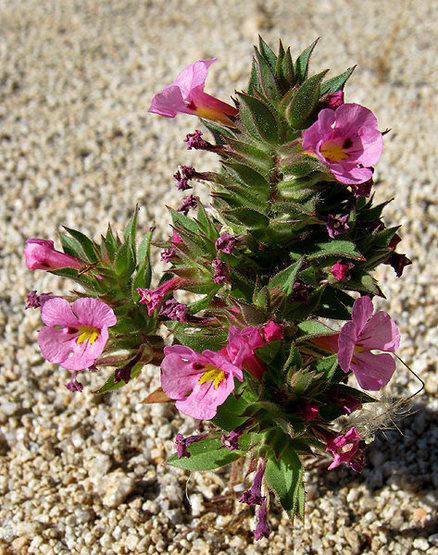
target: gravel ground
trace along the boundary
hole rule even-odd
[[[107,553],[240,554],[267,553],[438,554],[437,498],[438,381],[435,366],[438,349],[438,246],[436,169],[437,165],[438,33],[434,1],[317,0],[217,1],[196,0],[17,0],[0,3],[0,164],[2,258],[0,376],[0,553]],[[154,221],[164,238],[168,219],[163,205],[177,206],[179,198],[171,177],[180,162],[208,170],[217,161],[208,154],[186,152],[182,138],[196,127],[195,119],[183,115],[172,121],[146,113],[152,95],[174,79],[179,70],[195,60],[215,56],[219,58],[208,79],[207,91],[224,99],[247,82],[251,49],[259,31],[273,46],[280,37],[298,53],[319,35],[323,38],[313,58],[313,72],[332,67],[333,75],[358,62],[359,66],[348,87],[347,100],[364,104],[376,113],[381,129],[391,128],[378,169],[378,198],[396,197],[386,210],[386,224],[403,223],[403,249],[414,262],[399,281],[388,267],[378,273],[388,300],[381,303],[398,323],[402,334],[401,356],[426,382],[425,391],[416,398],[411,413],[388,432],[379,432],[369,450],[368,465],[361,476],[344,469],[313,468],[307,471],[307,521],[292,526],[277,506],[271,510],[272,538],[254,543],[252,514],[230,499],[217,500],[230,479],[227,471],[191,475],[165,466],[176,432],[190,433],[194,424],[167,407],[139,405],[146,392],[158,385],[157,371],[152,368],[122,391],[96,399],[90,392],[98,377],[91,376],[83,395],[73,395],[64,388],[69,372],[43,361],[37,346],[38,311],[22,311],[27,290],[66,292],[66,283],[43,272],[32,274],[25,269],[22,248],[27,237],[53,238],[61,223],[99,235],[109,219],[120,230],[137,202],[141,204],[140,223],[144,230]],[[388,394],[405,397],[416,390],[416,382],[401,365]]]

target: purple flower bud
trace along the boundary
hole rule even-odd
[[[175,277],[164,283],[154,290],[143,288],[137,288],[137,291],[140,296],[139,304],[145,304],[147,307],[149,316],[153,314],[154,310],[157,310],[161,305],[166,295],[172,291],[179,288],[184,283],[184,279],[179,277]]]
[[[38,308],[42,307],[45,302],[55,296],[51,293],[42,293],[38,296],[36,290],[33,290],[28,293],[27,298],[27,303],[24,309],[34,308]]]
[[[243,503],[246,503],[250,506],[256,504],[261,506],[264,501],[266,497],[261,495],[261,489],[263,476],[265,471],[266,463],[265,459],[261,459],[258,465],[257,471],[254,479],[253,483],[250,488],[243,493],[239,501]]]
[[[364,197],[368,198],[370,196],[370,192],[373,184],[373,180],[372,178],[367,181],[363,183],[355,184],[351,184],[353,195],[356,197]]]
[[[114,383],[116,384],[123,380],[126,384],[130,382],[131,376],[131,371],[141,358],[141,351],[139,351],[135,357],[124,366],[121,368],[116,369],[114,376]]]
[[[239,440],[244,431],[250,427],[252,423],[251,418],[233,430],[228,434],[222,434],[221,441],[224,447],[225,447],[231,451],[239,449],[238,444]]]
[[[335,236],[348,232],[349,227],[348,223],[349,213],[339,218],[334,217],[333,215],[329,214],[328,219],[326,226],[327,231],[329,235],[333,240]]]
[[[331,94],[327,97],[326,101],[326,105],[328,108],[335,109],[343,104],[344,104],[344,94],[342,90]]]
[[[198,204],[199,199],[200,198],[193,195],[190,195],[184,199],[183,202],[177,209],[178,212],[182,212],[185,215],[189,214],[188,213],[190,208],[196,208]]]
[[[256,516],[257,521],[256,528],[253,532],[257,541],[265,537],[269,537],[271,531],[268,525],[267,520],[267,506],[265,499],[257,511]]]
[[[82,392],[83,388],[83,384],[82,384],[76,380],[79,371],[74,371],[71,379],[65,386],[69,391],[74,392]]]
[[[401,277],[403,273],[405,266],[412,264],[412,261],[403,254],[398,254],[400,253],[393,252],[386,260],[384,263],[385,264],[391,265],[395,272],[397,277]]]
[[[214,267],[214,274],[213,279],[214,283],[219,284],[221,284],[228,280],[228,275],[227,268],[225,263],[221,261],[217,257],[213,259],[212,264]]]
[[[340,281],[348,277],[349,264],[344,264],[339,261],[338,261],[331,267],[330,272],[334,277],[336,281]]]
[[[294,283],[292,294],[291,293],[290,300],[293,302],[298,302],[303,304],[307,304],[309,297],[309,293],[311,286],[304,283],[300,281]]]
[[[170,247],[164,248],[161,252],[161,260],[164,262],[169,262],[173,259],[174,255],[174,247],[173,245]]]
[[[215,246],[217,250],[225,253],[226,254],[230,254],[233,248],[236,241],[235,237],[227,232],[225,230],[219,237],[215,242]]]
[[[178,433],[175,439],[175,447],[176,445],[178,459],[185,457],[190,459],[191,454],[187,451],[187,447],[193,443],[197,442],[208,436],[208,433],[199,434],[199,435],[190,436],[186,438],[180,433]]]
[[[172,320],[175,320],[181,322],[185,321],[188,308],[186,305],[177,302],[175,299],[172,298],[165,301],[162,306],[159,312],[159,316],[164,316]]]
[[[195,149],[200,150],[207,150],[214,149],[215,146],[201,138],[203,134],[200,130],[195,130],[195,132],[187,134],[185,140],[187,144],[187,150]]]
[[[196,174],[196,170],[192,167],[182,165],[180,169],[172,176],[178,181],[177,186],[178,190],[184,191],[192,187],[188,183],[189,180],[194,178]]]

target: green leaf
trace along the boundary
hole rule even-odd
[[[223,404],[218,407],[216,416],[212,419],[212,423],[219,428],[227,432],[230,432],[242,424],[247,420],[247,417],[241,416],[249,404],[246,398],[242,396],[237,396],[232,392]]]
[[[251,168],[268,173],[272,164],[272,157],[265,151],[252,144],[239,141],[235,139],[227,139],[227,143],[231,147],[229,151],[227,151],[227,157],[245,165],[249,165]]]
[[[264,215],[254,210],[247,208],[235,208],[237,209],[224,210],[224,216],[230,221],[241,226],[243,226],[249,229],[262,229],[266,227],[269,223],[269,219]]]
[[[130,219],[124,233],[124,241],[129,242],[133,251],[137,250],[136,249],[136,231],[137,217],[139,208],[137,204],[133,215]]]
[[[315,109],[320,96],[320,85],[328,70],[324,71],[311,77],[302,84],[293,98],[287,109],[288,117],[291,126],[296,129],[300,129],[304,127],[309,117]]]
[[[273,69],[267,60],[261,56],[256,48],[255,52],[257,63],[258,82],[261,90],[269,101],[274,102],[278,102],[282,95],[277,81],[275,77],[275,66]]]
[[[191,348],[197,352],[201,352],[206,349],[217,351],[224,345],[221,344],[227,340],[227,330],[220,328],[193,328],[182,322],[166,322],[166,324],[173,332],[180,343]]]
[[[116,253],[121,243],[118,238],[114,236],[110,224],[108,224],[107,232],[105,237],[104,242],[108,255],[110,262],[113,262]]]
[[[295,78],[294,73],[295,75],[293,63],[290,50],[290,46],[285,53],[281,61],[281,65],[279,71],[279,73],[285,82],[291,87],[292,87]]]
[[[296,344],[292,341],[288,358],[282,370],[284,375],[302,368],[303,363],[299,351],[296,346]]]
[[[214,241],[220,236],[216,228],[210,219],[202,203],[198,202],[197,222],[199,223],[199,227],[201,231],[205,234],[205,236]]]
[[[239,97],[241,102],[240,109],[240,114],[241,120],[250,135],[259,141],[266,142],[274,145],[278,145],[278,124],[275,116],[269,107],[262,101],[252,96],[247,95],[243,93],[239,93]]]
[[[132,298],[134,302],[138,302],[140,298],[137,289],[140,288],[149,288],[151,280],[151,273],[150,264],[148,259],[146,259],[141,267],[136,272],[133,281],[132,279],[131,292]]]
[[[116,273],[120,276],[130,276],[134,270],[136,265],[135,254],[131,246],[130,241],[126,241],[119,248],[116,255],[115,262],[115,269]]]
[[[310,46],[306,48],[296,60],[295,69],[296,78],[299,83],[303,83],[307,77],[310,58],[313,51],[316,45],[320,39],[318,37]]]
[[[328,382],[330,382],[338,366],[338,357],[337,353],[328,357],[322,358],[315,362],[312,366],[317,372],[321,372],[324,376],[324,379]]]
[[[178,223],[180,227],[181,227],[190,231],[196,235],[198,235],[199,231],[198,225],[192,220],[186,216],[181,213],[176,211],[171,208],[169,208],[172,220],[175,227]]]
[[[257,86],[258,83],[257,74],[256,60],[253,56],[252,62],[251,73],[249,82],[248,87],[248,94],[252,96],[254,96]]]
[[[221,145],[225,143],[224,137],[233,137],[233,134],[229,130],[214,122],[207,120],[201,119],[204,125],[212,134],[215,140],[216,144]]]
[[[125,386],[126,384],[123,379],[116,383],[114,381],[115,373],[113,373],[105,383],[102,387],[92,392],[94,394],[101,394],[117,390]],[[141,362],[136,364],[131,370],[131,374],[130,376],[131,380],[137,377],[140,373],[145,363]]]
[[[260,52],[263,57],[263,58],[268,64],[273,73],[274,72],[275,72],[277,61],[277,57],[270,47],[267,44],[262,38],[259,34],[259,46]]]
[[[349,68],[341,74],[335,77],[328,80],[321,85],[321,94],[329,93],[332,94],[338,91],[342,90],[346,82],[349,78],[357,66],[352,66],[354,67]]]
[[[293,175],[297,177],[303,177],[315,171],[324,171],[324,167],[319,160],[313,157],[309,156],[303,156],[290,162],[287,158],[280,162],[280,166],[283,173]]]
[[[275,288],[279,288],[284,292],[285,296],[289,296],[292,292],[294,283],[295,283],[298,272],[303,262],[304,258],[303,256],[301,259],[282,270],[272,277],[268,284],[268,288],[271,290]]]
[[[168,460],[168,464],[179,468],[197,471],[210,470],[224,466],[238,459],[242,455],[237,451],[231,451],[224,447],[219,439],[206,438],[190,445],[187,449],[191,456],[189,458],[185,457],[178,459],[176,454],[172,455]]]
[[[296,324],[300,332],[300,340],[306,339],[310,337],[324,336],[334,333],[327,326],[318,321],[312,320],[306,320],[306,321]]]
[[[214,288],[213,287],[212,291],[200,299],[189,304],[188,306],[190,314],[195,314],[207,308],[210,304],[212,300],[217,293],[221,286],[218,286]]]
[[[307,259],[310,261],[330,256],[340,257],[362,261],[366,260],[361,253],[356,248],[354,243],[350,241],[341,239],[335,239],[322,243],[316,243],[313,253],[308,253]]]
[[[84,254],[80,244],[73,238],[68,236],[63,233],[59,232],[60,241],[64,252],[70,256],[81,259],[83,258]]]
[[[286,439],[284,448],[278,461],[274,458],[268,459],[264,475],[267,482],[278,497],[284,509],[291,519],[294,515],[294,510],[297,504],[297,497],[299,493],[302,482],[303,468],[299,458],[291,446],[288,445],[289,441]]]
[[[87,236],[80,232],[76,230],[71,229],[63,225],[64,228],[70,235],[76,239],[81,246],[83,252],[87,258],[90,263],[98,262],[97,250],[94,244]]]
[[[281,341],[272,341],[267,343],[261,347],[255,349],[254,351],[258,358],[259,358],[269,366],[275,359],[279,353],[282,345]]]
[[[294,508],[294,512],[298,517],[301,521],[304,521],[305,499],[305,490],[303,481],[301,481],[298,490],[296,498],[296,504]]]
[[[335,289],[331,287],[325,287],[322,292],[320,300],[319,307],[315,309],[314,315],[329,318],[344,320],[351,320],[351,310],[354,300],[350,295],[341,290]]]
[[[224,163],[223,166],[228,175],[239,182],[253,195],[257,195],[262,200],[267,200],[269,196],[269,189],[270,187],[268,181],[257,171],[246,165],[234,163]]]
[[[356,272],[353,270],[351,274],[351,278],[348,282],[343,285],[344,288],[348,288],[348,289],[367,293],[373,295],[383,296],[382,292],[378,285],[376,280],[370,275],[359,270]],[[333,286],[343,287],[340,284],[333,284]],[[357,273],[359,275],[357,278]]]
[[[140,243],[138,248],[137,257],[138,262],[141,266],[145,261],[150,259],[150,247],[154,230],[155,228],[151,227],[147,233]]]

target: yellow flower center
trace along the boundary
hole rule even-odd
[[[353,449],[354,445],[353,443],[348,443],[344,445],[339,447],[337,450],[338,455],[339,454],[342,454],[347,453]]]
[[[208,364],[205,367],[206,371],[201,377],[198,382],[200,384],[206,383],[206,382],[210,381],[214,382],[214,388],[217,389],[220,383],[225,379],[225,375],[223,371],[217,367],[212,365]]]
[[[94,344],[95,340],[99,337],[100,333],[99,330],[92,326],[86,325],[83,325],[79,326],[80,335],[76,338],[76,343],[79,344],[85,341],[89,340],[91,344]]]
[[[343,149],[342,145],[329,142],[327,142],[320,149],[321,153],[328,161],[333,162],[337,162],[341,160],[345,159],[349,157]]]
[[[366,350],[365,347],[359,345],[355,345],[354,350],[353,356],[352,359],[352,363],[357,364],[358,364],[358,362],[356,358],[354,356],[355,353],[360,353]]]

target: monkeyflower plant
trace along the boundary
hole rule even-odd
[[[304,518],[305,494],[303,471],[305,463],[319,458],[329,471],[342,464],[359,473],[365,463],[365,446],[370,439],[360,419],[352,420],[367,404],[379,402],[376,393],[389,383],[396,369],[394,357],[401,338],[395,321],[384,311],[374,312],[373,298],[384,296],[373,272],[381,264],[391,264],[399,277],[410,260],[395,250],[400,240],[397,224],[388,228],[381,217],[386,203],[374,203],[374,169],[383,151],[383,135],[371,110],[354,102],[345,102],[343,89],[354,68],[327,80],[325,71],[310,75],[309,61],[316,42],[294,59],[281,43],[277,55],[261,38],[253,60],[248,87],[226,103],[204,92],[206,77],[214,59],[194,62],[153,98],[149,111],[171,119],[181,113],[203,118],[204,130],[194,129],[184,139],[188,150],[206,150],[219,156],[220,171],[198,171],[190,165],[181,165],[174,175],[177,189],[184,196],[195,180],[208,185],[211,195],[206,206],[194,193],[182,197],[170,212],[172,221],[168,241],[155,240],[153,228],[137,243],[137,207],[121,238],[109,227],[100,241],[92,240],[79,231],[67,228],[59,234],[62,251],[56,250],[52,239],[28,239],[24,251],[29,270],[41,269],[72,280],[78,287],[65,298],[31,290],[26,308],[40,308],[43,325],[37,338],[44,358],[73,372],[67,388],[78,393],[84,387],[78,378],[88,370],[105,374],[105,382],[94,393],[104,394],[124,386],[140,375],[145,365],[153,364],[161,374],[161,388],[145,395],[145,402],[171,402],[179,412],[202,422],[200,432],[186,438],[179,433],[175,439],[176,453],[168,459],[171,465],[190,470],[211,470],[245,458],[246,478],[253,477],[239,502],[255,507],[255,539],[270,536],[269,507],[275,496],[291,519]],[[161,248],[161,259],[169,266],[161,277],[151,270],[151,248]],[[181,303],[180,291],[197,294],[192,302]]]

